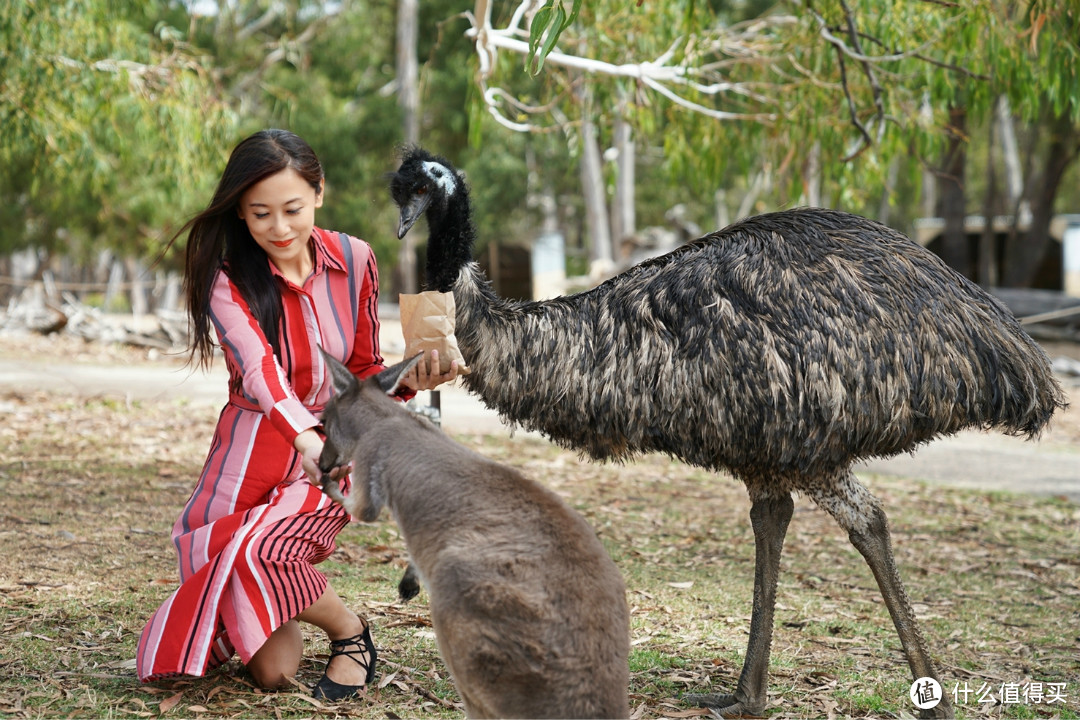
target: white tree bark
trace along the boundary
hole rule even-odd
[[[764,106],[770,105],[768,98],[749,84],[728,82],[719,68],[723,63],[699,66],[669,65],[685,38],[679,38],[671,47],[657,58],[622,64],[617,64],[551,51],[543,62],[592,74],[634,78],[643,87],[663,96],[676,105],[719,120],[752,120],[760,122],[773,122],[778,118],[774,112],[734,113],[705,106],[680,94],[688,89],[708,96],[731,94],[755,100]],[[541,125],[510,119],[505,106],[510,106],[510,115],[533,113],[548,109],[527,106],[499,87],[490,85],[499,50],[505,50],[524,56],[529,54],[528,32],[525,27],[541,4],[535,0],[521,0],[506,27],[495,29],[491,22],[491,0],[476,0],[475,13],[467,16],[473,26],[465,34],[474,40],[480,64],[478,79],[489,113],[501,124],[516,131],[535,132],[548,130]],[[767,30],[780,26],[797,24],[798,17],[777,15],[725,28],[714,29],[716,36],[705,36],[694,39],[697,44],[708,44],[727,57],[760,58]]]
[[[998,130],[1004,168],[1007,207],[1015,209],[1019,216],[1026,219],[1030,218],[1030,209],[1026,201],[1022,199],[1024,189],[1022,163],[1019,152],[1015,129],[1014,120],[1008,98],[1004,95],[999,97],[996,109]]]
[[[590,119],[584,119],[581,126],[582,148],[582,156],[580,171],[586,216],[586,227],[590,240],[592,252],[590,275],[594,280],[605,277],[613,271],[614,267],[610,229],[608,219],[606,197],[601,154],[597,137],[597,129]]]
[[[894,190],[898,181],[900,166],[899,158],[898,156],[891,159],[887,173],[887,178],[879,205],[877,220],[882,223],[888,225],[891,217],[891,208],[890,197]]]
[[[146,279],[146,270],[144,262],[138,257],[128,257],[125,262],[126,270],[130,284],[130,301],[131,311],[137,324],[149,311],[149,304],[147,296]]]
[[[611,236],[617,248],[625,238],[632,236],[636,233],[635,190],[635,173],[636,151],[632,128],[621,116],[617,116],[614,122],[614,147],[616,171],[615,190],[612,200],[611,225]]]
[[[804,190],[803,197],[803,204],[810,207],[821,207],[821,183],[822,177],[821,146],[820,142],[815,142],[806,156],[803,181]]]
[[[722,229],[727,227],[730,223],[730,213],[727,204],[727,191],[722,188],[715,191],[714,196],[714,211],[715,225],[716,229]]]
[[[404,141],[408,144],[416,144],[419,140],[419,102],[417,44],[418,0],[399,0],[397,16],[396,49],[398,101],[403,113],[403,131]]]

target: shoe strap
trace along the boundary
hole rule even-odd
[[[369,628],[365,627],[364,632],[349,638],[330,641],[331,652],[328,662],[339,656],[347,656],[359,665],[365,670],[369,669],[372,649],[369,644]],[[356,645],[356,649],[345,649],[352,645]]]

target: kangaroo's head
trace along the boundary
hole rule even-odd
[[[325,442],[319,461],[324,491],[340,503],[354,516],[368,522],[377,519],[385,500],[377,482],[377,473],[372,472],[369,459],[357,456],[364,434],[403,410],[398,402],[389,397],[400,389],[405,377],[421,358],[420,354],[388,368],[374,376],[361,381],[339,361],[323,351],[323,356],[331,373],[334,394],[322,413],[322,424],[325,435]],[[330,470],[350,463],[354,464],[352,489],[348,497],[342,497],[338,484],[329,477]]]

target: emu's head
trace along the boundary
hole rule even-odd
[[[440,220],[446,214],[450,200],[464,190],[465,184],[464,178],[446,159],[434,155],[419,147],[414,147],[405,150],[399,170],[390,176],[390,192],[400,211],[398,234],[399,239],[403,237],[417,220],[426,212],[429,218],[429,225]]]
[[[405,150],[399,170],[389,176],[389,186],[392,197],[400,212],[398,238],[402,238],[422,215],[426,215],[429,229],[426,276],[427,287],[442,292],[451,291],[462,267],[471,261],[475,232],[472,224],[469,191],[464,175],[453,167],[447,160],[416,147]]]

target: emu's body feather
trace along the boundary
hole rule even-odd
[[[589,291],[540,302],[514,302],[496,297],[475,262],[463,266],[452,286],[458,305],[457,339],[473,371],[463,382],[504,418],[598,459],[626,459],[635,453],[660,451],[703,467],[753,475],[792,472],[807,476],[849,465],[854,459],[902,453],[934,438],[973,426],[1035,436],[1065,401],[1046,356],[1001,303],[903,235],[869,219],[832,210],[802,209],[755,216],[636,266]]]
[[[626,460],[636,453],[660,451],[705,468],[730,470],[745,483],[753,501],[751,513],[757,549],[754,608],[745,666],[735,694],[703,697],[701,702],[723,714],[763,712],[779,557],[792,509],[791,492],[806,493],[844,528],[875,574],[915,677],[937,677],[893,560],[886,517],[878,502],[850,471],[855,459],[896,454],[969,426],[1035,437],[1065,400],[1045,354],[1003,305],[902,234],[869,219],[833,210],[797,209],[749,218],[636,266],[589,291],[537,303],[498,299],[471,258],[474,235],[465,180],[445,161],[417,148],[407,153],[390,186],[406,229],[423,213],[429,221],[427,284],[456,295],[458,344],[472,371],[463,382],[504,418],[598,459]],[[933,713],[951,715],[947,699]]]

